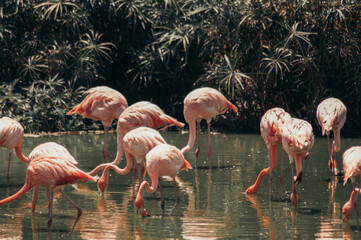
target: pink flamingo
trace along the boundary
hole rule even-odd
[[[272,173],[277,163],[277,151],[278,145],[282,145],[282,130],[284,126],[290,122],[292,118],[287,112],[280,108],[272,108],[265,113],[262,118],[260,123],[260,127],[261,135],[266,144],[269,151],[269,167],[262,170],[259,174],[257,179],[255,183],[246,190],[246,193],[251,194],[256,194],[264,176],[270,174],[270,197],[271,195],[271,189]]]
[[[29,163],[29,161],[28,157],[24,156],[23,152],[22,151],[22,146],[24,135],[24,129],[21,124],[17,121],[13,119],[6,117],[2,117],[0,120],[0,147],[4,147],[8,149],[9,153],[7,173],[7,180],[9,183],[10,175],[10,165],[11,157],[13,149],[15,149],[15,152],[17,156],[22,162]]]
[[[66,161],[70,163],[75,165],[78,164],[78,163],[65,147],[57,143],[53,142],[47,142],[39,145],[32,150],[28,157],[29,161],[31,161],[35,159],[40,156],[51,156],[56,155],[54,156],[62,155],[62,157],[61,158],[57,158],[57,160],[62,161]],[[34,212],[37,204],[38,196],[39,186],[34,186],[33,192],[32,203],[31,211]]]
[[[296,191],[297,185],[301,183],[303,174],[302,167],[302,158],[304,154],[307,159],[310,150],[313,146],[314,140],[313,130],[311,124],[304,120],[292,118],[290,122],[287,124],[283,130],[282,137],[282,144],[284,149],[288,155],[291,164],[292,174],[293,175],[293,158],[295,161],[297,176],[293,177],[292,186],[291,202],[296,206],[298,202],[298,197]]]
[[[349,200],[343,205],[342,210],[342,218],[343,222],[347,222],[349,218],[350,218],[354,210],[355,209],[356,209],[357,219],[357,223],[359,214],[357,210],[357,196],[361,193],[361,189],[355,187],[351,194]]]
[[[115,90],[105,86],[100,86],[98,87],[91,88],[83,94],[87,95],[81,103],[77,105],[67,113],[67,115],[76,114],[82,115],[83,117],[91,119],[97,121],[101,121],[104,127],[104,141],[102,153],[103,159],[107,160],[109,156],[107,141],[109,129],[114,119],[118,119],[119,115],[129,106],[126,99],[122,94]]]
[[[343,102],[336,98],[331,98],[324,99],[318,106],[316,112],[317,119],[319,124],[322,128],[322,136],[326,133],[328,142],[329,154],[329,161],[328,165],[331,171],[331,174],[337,175],[339,172],[337,165],[335,156],[335,152],[339,152],[341,148],[341,142],[340,133],[341,129],[344,125],[346,118],[347,110]],[[332,129],[334,135],[334,139],[331,150],[330,152],[330,146],[329,133]]]
[[[99,171],[104,169],[110,165],[118,165],[121,161],[123,154],[123,147],[122,140],[126,133],[132,130],[142,126],[147,127],[154,129],[164,128],[169,127],[174,125],[179,127],[183,127],[185,125],[174,118],[167,115],[156,105],[146,101],[141,101],[130,106],[120,115],[118,119],[117,130],[117,153],[114,161],[110,163],[104,163],[99,165],[89,173],[93,176]]]
[[[345,176],[344,177],[344,186],[347,182],[349,178],[350,179],[353,185],[354,190],[353,191],[350,197],[350,200],[346,203],[345,204],[342,211],[343,213],[343,220],[346,221],[348,220],[352,213],[354,208],[355,208],[357,216],[357,223],[358,221],[358,213],[356,201],[358,196],[359,190],[358,188],[355,188],[355,184],[356,178],[361,178],[361,146],[353,146],[355,147],[351,147],[345,151],[342,157],[343,159],[343,168]]]
[[[143,164],[144,164],[143,160],[148,152],[156,146],[160,144],[165,144],[166,142],[163,138],[158,131],[147,127],[140,127],[130,131],[123,137],[122,142],[127,162],[125,169],[120,169],[118,166],[110,164],[105,169],[101,177],[98,181],[97,185],[99,190],[101,194],[104,192],[107,185],[107,175],[110,169],[112,169],[118,173],[123,175],[129,173],[132,167],[133,157],[134,156],[137,162],[138,167],[139,171],[139,184],[142,184],[144,172],[140,170],[144,169]],[[134,182],[135,174],[136,170],[134,170],[133,175],[133,184]]]
[[[196,160],[197,161],[200,149],[200,123],[203,118],[207,121],[208,131],[208,155],[209,161],[211,154],[210,129],[210,125],[211,119],[217,115],[225,113],[229,108],[237,113],[237,108],[230,102],[218,91],[212,88],[206,87],[202,87],[194,90],[187,95],[184,100],[184,115],[185,119],[189,126],[189,137],[188,144],[180,151],[184,154],[192,149],[195,141],[196,135],[196,121],[197,123],[197,139]]]
[[[187,170],[192,168],[188,161],[184,157],[180,150],[174,146],[167,144],[160,144],[153,148],[146,156],[146,163],[147,171],[150,177],[152,182],[151,187],[148,181],[143,181],[139,188],[135,202],[135,206],[140,210],[140,214],[144,217],[148,215],[144,207],[143,188],[145,188],[148,193],[155,193],[159,183],[159,188],[161,195],[161,202],[162,214],[164,217],[164,207],[165,203],[162,190],[161,181],[161,176],[167,176],[172,177],[175,187],[177,195],[177,200],[170,213],[170,216],[180,200],[179,194],[178,192],[176,183],[175,178],[178,172],[184,169]]]
[[[50,229],[52,222],[53,192],[56,187],[77,182],[77,180],[82,179],[90,180],[96,182],[97,179],[93,177],[81,170],[71,163],[66,160],[62,159],[64,156],[61,154],[57,156],[40,156],[35,159],[31,161],[27,169],[26,181],[24,185],[18,192],[11,196],[0,201],[0,207],[6,204],[14,201],[18,199],[31,189],[36,186],[42,186],[46,187],[50,189],[49,200],[49,215],[48,226]],[[77,210],[77,214],[76,219],[73,225],[72,230],[73,231],[76,224],[80,217],[82,213],[81,208],[74,203],[69,196],[65,194],[61,187],[59,188],[63,195],[74,205]]]

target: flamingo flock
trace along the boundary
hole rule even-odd
[[[47,142],[35,147],[27,158],[22,151],[22,146],[24,139],[24,129],[20,123],[13,119],[6,117],[0,118],[0,147],[8,148],[9,154],[7,172],[7,181],[10,182],[10,162],[13,149],[20,161],[27,164],[26,178],[24,186],[16,193],[0,201],[0,207],[16,200],[33,188],[33,194],[31,212],[35,211],[38,198],[38,191],[40,186],[47,188],[49,201],[48,207],[49,211],[48,227],[51,228],[53,217],[53,205],[54,191],[59,190],[77,210],[77,214],[71,230],[73,231],[83,211],[64,191],[64,186],[76,183],[83,183],[88,181],[97,182],[99,193],[103,194],[110,180],[108,175],[110,170],[123,175],[132,172],[133,188],[136,192],[134,204],[142,217],[150,216],[145,209],[143,190],[152,194],[159,188],[161,199],[162,216],[166,215],[164,209],[165,203],[161,181],[161,177],[169,177],[173,179],[177,196],[176,201],[169,214],[170,216],[180,201],[175,178],[180,171],[192,169],[191,164],[185,159],[184,154],[191,151],[197,138],[197,147],[195,153],[195,168],[200,150],[200,123],[202,119],[206,119],[208,131],[208,158],[211,162],[210,125],[212,118],[229,110],[237,112],[237,108],[221,93],[216,89],[204,87],[193,90],[184,98],[184,118],[189,128],[189,138],[186,146],[181,149],[166,142],[158,130],[173,126],[181,128],[185,125],[173,117],[166,114],[155,104],[145,101],[138,102],[129,106],[125,97],[117,91],[108,87],[103,86],[92,88],[85,92],[85,97],[83,101],[69,111],[66,115],[77,114],[96,121],[101,121],[104,127],[104,142],[102,150],[102,157],[103,161],[90,172],[85,172],[77,167],[77,161],[64,146],[53,142]],[[267,110],[260,121],[261,135],[269,151],[269,166],[260,172],[254,184],[246,189],[246,195],[257,194],[260,185],[265,175],[269,175],[269,196],[271,201],[273,172],[277,164],[277,150],[279,145],[288,155],[292,173],[292,191],[289,199],[296,208],[298,201],[297,186],[302,183],[303,174],[302,161],[307,158],[314,143],[313,129],[310,123],[302,119],[294,118],[282,108],[277,107]],[[346,107],[338,98],[327,98],[318,105],[316,113],[317,120],[322,130],[322,135],[326,134],[329,145],[328,166],[333,177],[342,173],[338,170],[335,154],[341,150],[341,142],[340,131],[346,121]],[[356,179],[361,177],[361,147],[354,146],[346,150],[342,156],[343,160],[344,184],[350,179],[353,185],[353,189],[349,201],[344,204],[342,211],[342,220],[346,222],[355,210],[358,218],[357,200],[361,187],[356,185]],[[117,150],[115,159],[109,163],[108,136],[109,129],[116,118],[117,120]],[[118,166],[125,154],[126,165],[123,169]],[[329,133],[333,130],[334,140],[330,147]],[[145,181],[144,177],[147,172],[152,182]],[[280,182],[282,182],[283,156],[282,158]],[[135,188],[136,174],[138,177],[138,184]],[[96,174],[103,170],[100,179]],[[296,173],[294,173],[293,162],[295,163]]]

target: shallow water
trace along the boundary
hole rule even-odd
[[[109,184],[104,196],[100,197],[95,183],[78,184],[76,188],[66,185],[65,192],[83,209],[83,213],[73,233],[70,233],[76,213],[75,208],[58,193],[54,199],[53,222],[51,231],[47,227],[48,214],[46,190],[40,187],[38,206],[33,215],[30,210],[32,195],[31,191],[18,200],[0,208],[0,239],[144,239],[172,238],[183,239],[214,239],[235,238],[258,239],[317,239],[324,238],[359,239],[361,235],[357,229],[356,217],[354,213],[348,223],[342,223],[341,214],[342,205],[348,200],[353,186],[350,182],[343,186],[341,180],[333,188],[330,183],[330,176],[327,166],[328,155],[326,138],[317,138],[308,158],[303,163],[304,174],[302,184],[298,186],[299,203],[296,209],[290,202],[291,182],[291,170],[288,157],[279,150],[278,161],[273,180],[271,201],[269,201],[269,193],[268,176],[264,178],[257,195],[246,195],[245,191],[256,179],[259,171],[268,166],[268,154],[266,146],[260,135],[216,134],[211,135],[212,145],[211,167],[207,155],[207,134],[201,134],[201,150],[197,167],[195,167],[195,147],[184,156],[194,166],[193,170],[180,172],[176,180],[178,184],[182,201],[175,209],[172,216],[161,217],[160,195],[157,190],[154,200],[152,194],[144,193],[146,208],[151,217],[141,218],[134,205],[131,174],[122,176],[112,172],[109,180]],[[87,171],[101,163],[102,134],[72,134],[54,137],[25,137],[23,151],[27,156],[36,145],[45,142],[54,141],[66,146],[71,154],[79,161],[78,167]],[[17,159],[14,153],[12,157],[10,184],[6,182],[7,149],[1,149],[0,154],[3,170],[0,174],[0,199],[4,198],[18,191],[25,182],[26,165]],[[173,183],[167,179],[163,179],[162,184],[166,202],[165,210],[168,214],[177,199]],[[188,133],[167,131],[161,133],[167,142],[181,148],[187,144]],[[342,153],[350,146],[359,145],[361,139],[342,139],[342,150],[336,155],[339,169],[342,167],[341,160]],[[114,159],[116,152],[116,133],[111,133],[109,139],[110,160]],[[279,182],[282,154],[284,161],[282,190]],[[122,161],[120,165],[124,167],[126,161]]]

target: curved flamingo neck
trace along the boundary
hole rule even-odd
[[[147,192],[152,194],[153,193],[156,191],[158,185],[159,179],[158,177],[151,177],[152,181],[152,185],[150,186],[149,182],[145,181],[143,181],[139,188],[138,194],[141,194],[142,195],[143,188],[145,188]]]
[[[303,154],[298,154],[296,155],[295,156],[295,161],[297,176],[302,170],[302,158]]]
[[[0,201],[0,206],[2,206],[11,202],[15,201],[20,198],[32,188],[34,187],[34,185],[27,182],[26,182],[22,188],[16,193],[11,196],[4,199]]]
[[[112,163],[114,165],[119,165],[120,161],[121,162],[123,154],[123,138],[125,134],[126,133],[124,133],[118,129],[117,132],[117,153],[115,159]]]
[[[123,153],[122,141],[124,134],[118,131],[117,134],[117,153],[114,161],[110,163],[104,163],[99,165],[91,171],[87,173],[90,174],[88,175],[94,176],[100,171],[104,169],[108,166],[113,165],[119,165],[119,164],[121,161]],[[117,171],[114,169],[113,169],[113,170]]]
[[[340,134],[340,130],[333,130],[335,141],[335,151],[338,152],[340,151],[341,147],[341,141]]]
[[[111,164],[108,165],[103,172],[102,177],[102,179],[104,175],[108,175],[106,174],[112,169],[119,174],[124,175],[130,172],[132,168],[133,162],[132,155],[128,153],[126,153],[126,158],[127,162],[126,167],[122,169],[115,165]]]
[[[21,145],[19,145],[14,148],[15,150],[15,152],[20,161],[27,163],[31,163],[30,162],[29,158],[24,155],[22,151]]]
[[[196,124],[195,120],[191,120],[193,121],[188,122],[189,126],[189,139],[187,144],[181,151],[182,154],[184,154],[192,149],[194,145],[196,136]]]
[[[272,168],[272,172],[275,168],[277,163],[277,155],[278,145],[271,145],[270,149],[271,155],[271,160]]]
[[[356,200],[356,196],[360,194],[361,194],[361,189],[357,188],[355,188],[352,192],[349,200],[350,204],[351,202],[353,205]]]
[[[343,217],[343,221],[347,221],[350,216],[351,216],[354,209],[356,198],[357,195],[360,194],[361,190],[359,188],[355,188],[352,192],[348,201],[343,205],[342,212],[344,216]]]
[[[107,184],[108,172],[112,169],[119,174],[124,175],[130,172],[132,168],[132,155],[128,153],[126,153],[126,157],[127,161],[126,167],[122,169],[117,166],[110,163],[108,163],[104,170],[102,175],[100,179],[99,178],[97,186],[98,184],[99,189],[102,193],[105,191]],[[101,165],[105,165],[107,164],[103,164]]]

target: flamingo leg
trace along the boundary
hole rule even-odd
[[[211,151],[212,153],[211,146],[211,138],[210,125],[210,121],[207,121],[208,135],[208,154],[207,152],[208,156],[209,164],[211,167]]]
[[[48,224],[48,228],[51,229],[51,227],[53,219],[53,199],[54,193],[53,189],[47,188],[48,192],[49,203],[48,205],[49,215]]]
[[[139,191],[139,188],[142,182],[143,182],[143,177],[145,172],[145,168],[143,160],[141,163],[137,163],[138,167],[139,182],[138,189]]]
[[[328,166],[331,172],[330,173],[330,178],[332,179],[338,174],[339,170],[337,169],[337,165],[335,156],[336,152],[336,141],[334,140],[331,147],[329,146],[331,145],[330,142],[329,133],[327,136],[328,143],[329,159]]]
[[[9,151],[8,165],[7,172],[7,181],[9,184],[10,176],[10,165],[11,159],[12,151]]]
[[[165,202],[163,194],[161,182],[161,178],[159,176],[159,188],[161,196],[161,203],[162,215],[164,218],[164,212]]]
[[[357,206],[357,200],[359,193],[360,192],[355,190],[357,189],[355,187],[354,190],[356,193],[354,204],[354,208],[356,213],[357,225],[357,230],[359,227],[359,219],[358,221],[359,216],[359,212]]]
[[[272,164],[271,149],[269,152],[269,167],[270,165],[269,170],[270,168],[269,175],[269,201],[271,201],[272,184]]]
[[[281,155],[281,164],[280,173],[279,182],[280,186],[279,197],[281,200],[282,196],[282,192],[283,176],[283,168],[284,154],[282,150]]]
[[[134,194],[135,185],[135,181],[136,175],[138,171],[138,166],[137,168],[136,160],[132,160],[134,161],[134,165],[133,163],[134,167],[132,173],[132,186],[133,192]]]
[[[275,167],[277,163],[277,151],[278,145],[271,145],[270,149],[269,150],[269,160],[270,168],[269,185],[269,200],[271,201],[272,183],[272,173],[275,168]]]
[[[332,175],[332,166],[329,164],[332,164],[331,161],[331,154],[330,139],[329,134],[325,134],[327,135],[328,148],[329,158],[329,163],[328,162],[329,166],[330,170],[331,170],[330,175],[331,180],[333,176]]]
[[[82,210],[67,194],[62,190],[64,189],[60,189],[60,190],[64,197],[66,197],[66,198],[77,210],[77,215],[75,220],[71,231],[73,232],[74,229],[76,224],[77,223],[79,219],[82,214]]]
[[[291,168],[292,182],[292,186],[291,201],[293,204],[293,205],[297,206],[298,200],[298,198],[296,188],[296,178],[298,177],[294,176],[294,173],[293,164],[291,164]]]
[[[170,215],[171,215],[175,208],[179,203],[181,200],[179,195],[178,186],[177,186],[175,178],[173,180],[177,196],[177,199],[169,214]]]
[[[332,168],[331,170],[335,177],[336,176],[337,176],[339,172],[339,170],[337,168],[336,154],[336,143],[337,142],[333,141],[331,152],[331,156],[330,160],[332,163]]]
[[[32,204],[31,208],[31,212],[34,212],[36,207],[38,198],[39,186],[34,186],[33,191]]]
[[[103,148],[102,152],[103,162],[108,162],[109,157],[108,146],[107,141],[108,143],[108,137],[109,127],[105,126],[104,127],[104,141]]]
[[[200,150],[200,121],[197,120],[197,148],[195,153],[196,155],[196,165],[197,167],[197,162]]]

